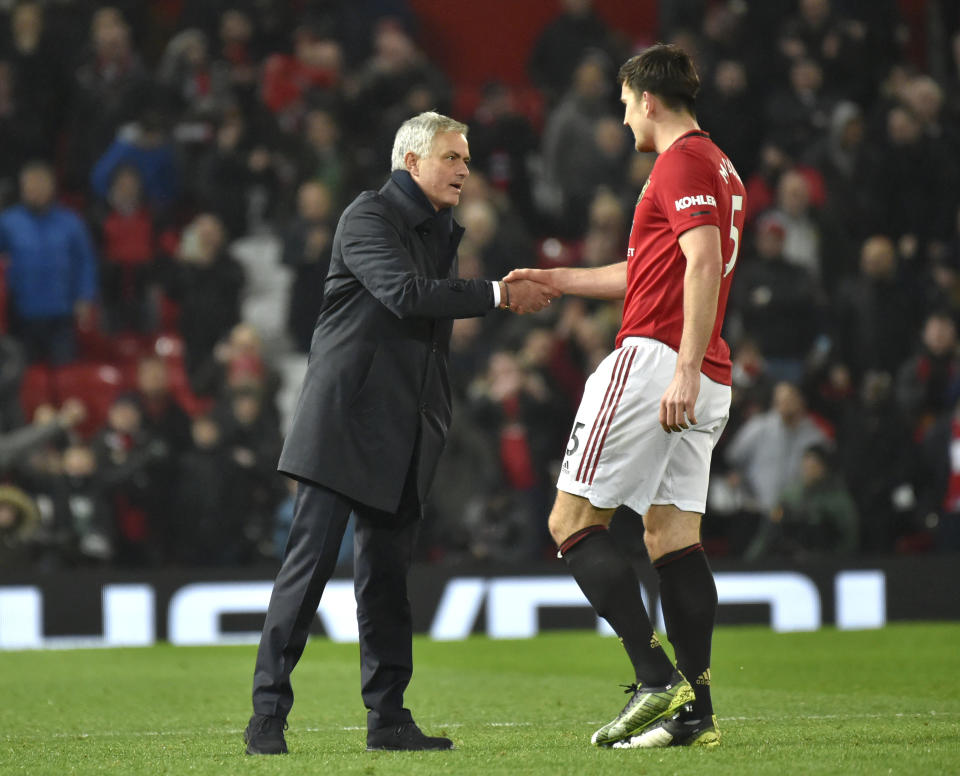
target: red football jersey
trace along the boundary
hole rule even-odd
[[[678,351],[683,329],[683,291],[686,262],[677,238],[687,230],[707,223],[720,228],[723,265],[716,320],[701,368],[703,373],[718,383],[731,385],[731,364],[729,347],[720,336],[731,280],[740,250],[746,201],[744,185],[730,161],[702,130],[693,130],[680,137],[658,157],[638,200],[627,250],[627,286],[622,324],[617,339],[617,347],[625,337],[638,336],[653,338]]]

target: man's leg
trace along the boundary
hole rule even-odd
[[[646,685],[664,685],[668,683],[674,668],[655,635],[640,593],[640,584],[629,558],[614,542],[607,529],[614,510],[595,508],[587,499],[558,490],[557,498],[549,519],[549,529],[562,557],[586,597],[598,614],[606,619],[619,637],[632,663],[638,683]]]
[[[293,699],[290,676],[302,653],[325,586],[335,569],[338,552],[352,507],[351,503],[340,494],[323,487],[298,482],[292,525],[284,559],[274,585],[258,650],[253,687],[254,714],[284,720],[292,707]]]
[[[368,730],[411,722],[412,714],[403,707],[403,695],[412,675],[412,617],[407,592],[407,576],[419,527],[419,520],[416,514],[390,515],[360,508],[356,514],[355,536],[354,581],[357,603],[361,664],[361,693],[368,712]]]
[[[627,557],[613,541],[606,529],[614,510],[597,510],[586,499],[560,491],[550,519],[551,534],[558,543],[561,554],[587,598],[599,614],[608,621],[620,638],[634,667],[638,681],[628,689],[632,696],[617,717],[594,733],[590,741],[597,746],[610,746],[635,734],[661,719],[669,717],[695,698],[689,684],[678,672],[664,652],[654,632],[640,594],[639,581]]]
[[[412,617],[407,592],[407,579],[420,522],[420,505],[407,503],[395,515],[359,508],[356,513],[354,544],[355,587],[361,659],[361,695],[368,710],[367,727],[367,750],[446,750],[454,747],[450,738],[426,736],[414,722],[411,712],[404,707],[404,694],[412,675]]]
[[[709,718],[713,713],[710,691],[710,663],[712,636],[717,608],[717,592],[713,576],[700,541],[701,514],[685,512],[672,505],[652,505],[644,517],[645,541],[651,560],[660,577],[660,597],[668,637],[675,650],[677,666],[692,684],[696,697],[693,706],[693,717]]]

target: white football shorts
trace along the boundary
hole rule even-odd
[[[712,452],[728,420],[732,389],[701,374],[700,392],[694,409],[698,424],[682,431],[666,433],[659,422],[659,403],[674,375],[678,353],[659,341],[641,337],[629,337],[601,363],[587,381],[561,467],[557,489],[588,499],[594,507],[603,509],[626,505],[642,516],[652,504],[672,504],[681,510],[704,514]]]

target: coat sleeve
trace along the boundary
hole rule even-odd
[[[91,237],[84,223],[77,217],[73,222],[72,249],[74,262],[75,282],[75,299],[85,301],[92,301],[97,297],[99,283],[97,258],[93,248]]]
[[[397,317],[454,318],[480,316],[493,308],[493,293],[491,281],[477,279],[429,278],[419,274],[398,230],[385,216],[381,205],[373,199],[358,203],[345,217],[341,225],[340,246],[344,263],[365,288]]]

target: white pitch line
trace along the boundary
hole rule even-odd
[[[114,730],[70,733],[62,732],[48,734],[15,735],[9,734],[0,734],[0,741],[59,739],[88,739],[100,737],[159,737],[190,736],[199,733],[221,735],[243,733],[239,728],[208,728],[202,731],[193,728],[188,730],[133,731]],[[775,717],[741,716],[718,717],[719,721],[726,722],[828,721],[837,720],[911,718],[915,719],[937,717],[960,717],[960,712],[932,710],[925,712],[882,714],[877,713],[849,714],[835,714],[779,715]],[[314,733],[335,730],[351,732],[367,731],[365,726],[327,726],[323,727],[297,727],[298,732]],[[477,723],[470,723],[470,727],[529,727],[539,723],[511,721],[492,721]],[[466,727],[467,723],[456,722],[452,723],[433,723],[428,727],[448,729]],[[597,725],[604,724],[602,720],[569,722],[569,724]]]

